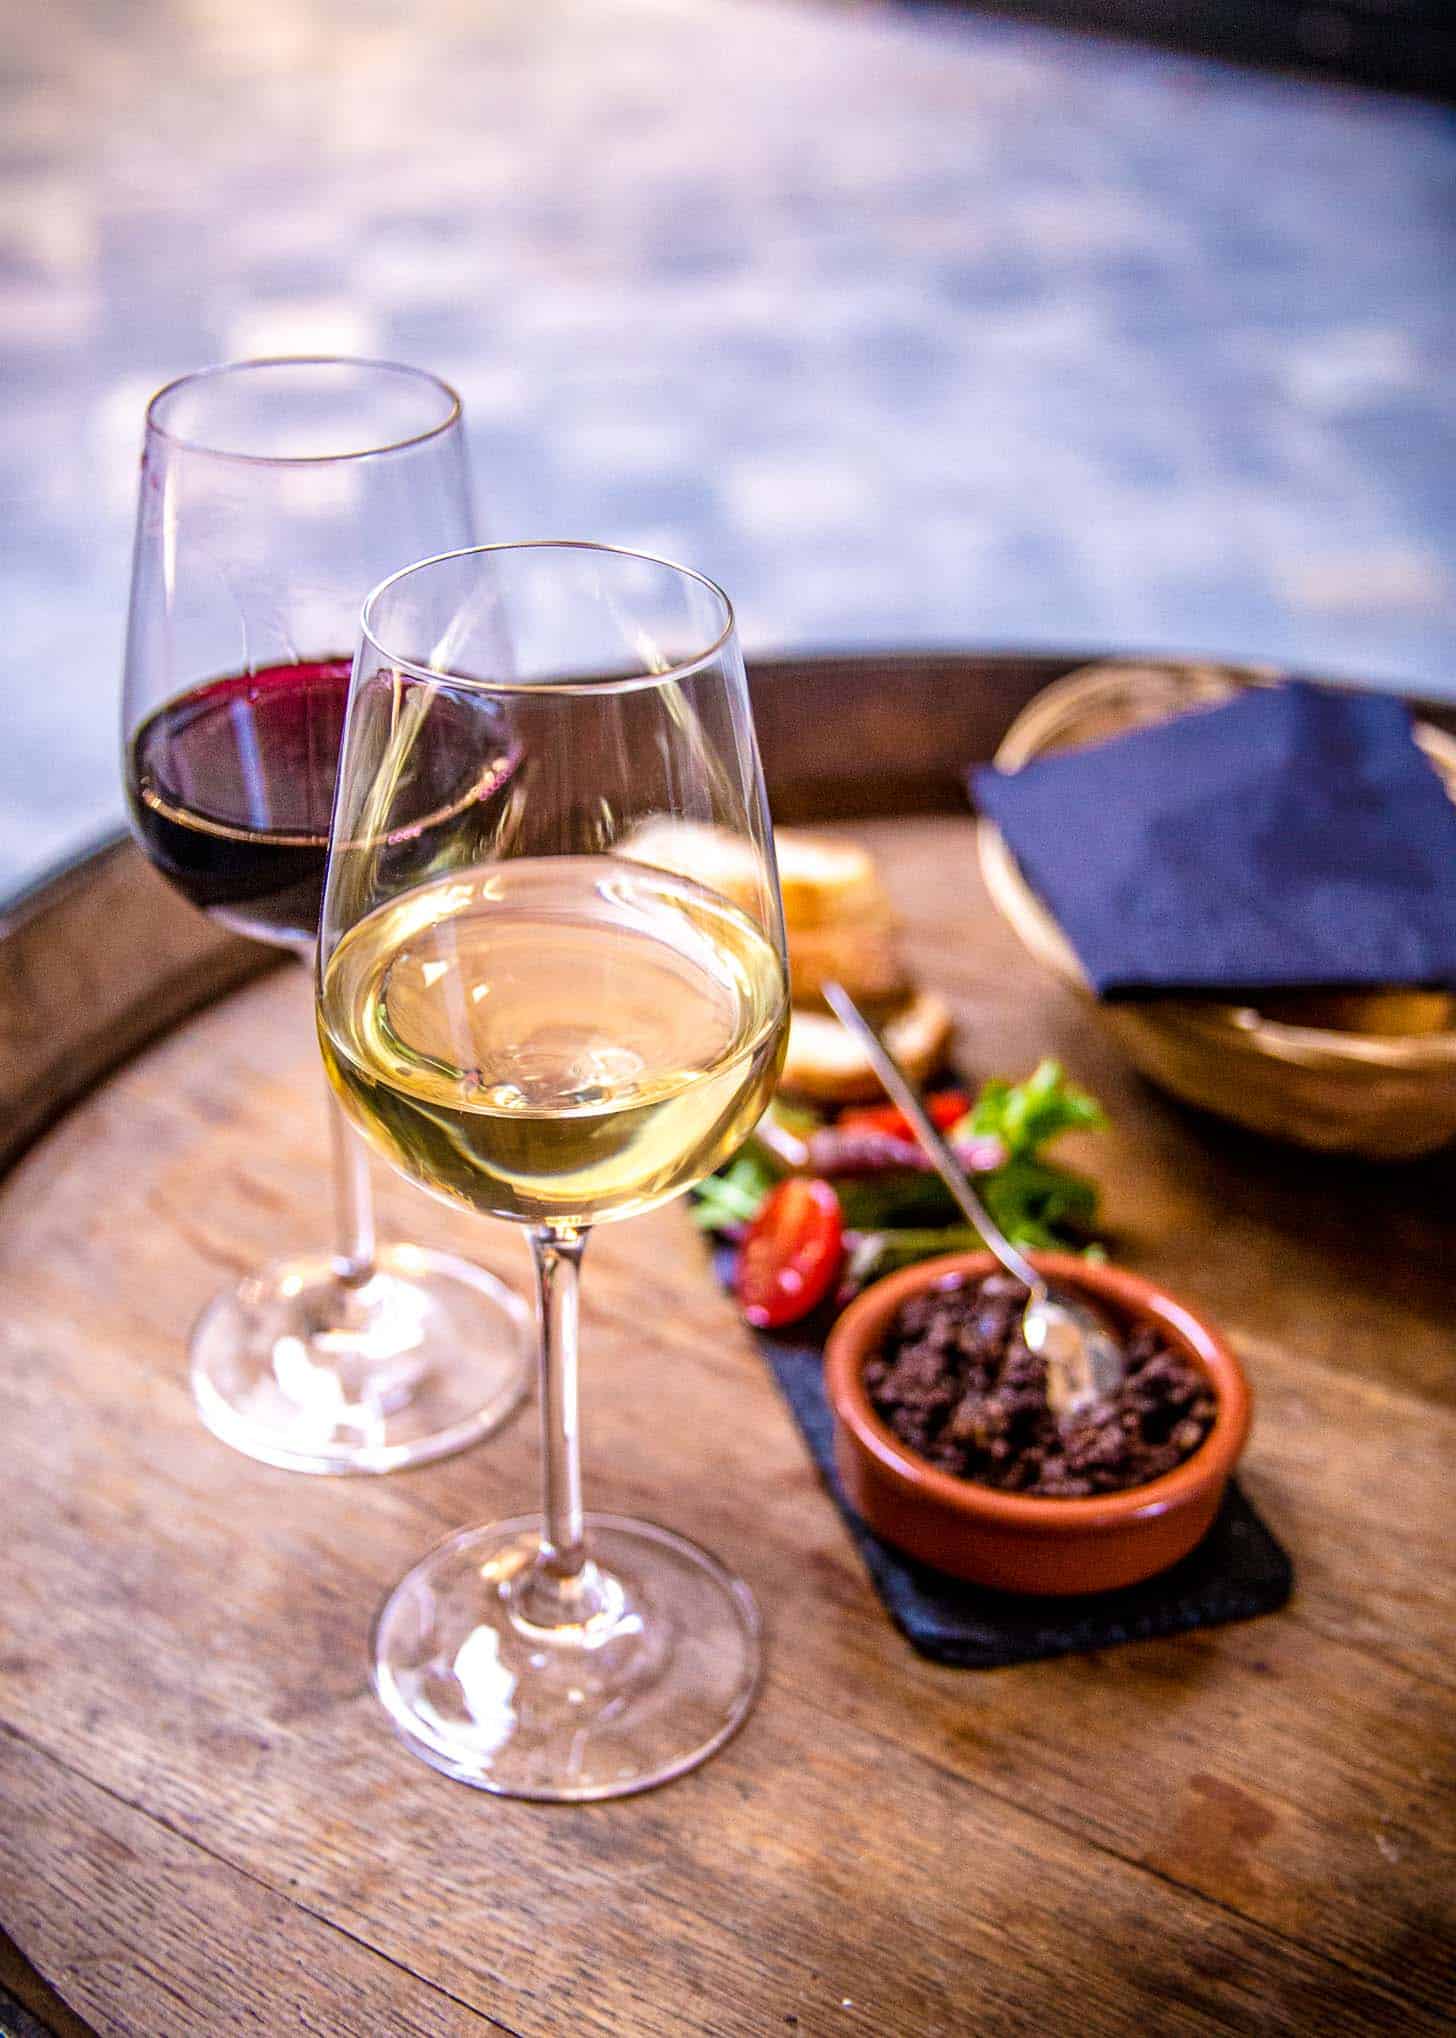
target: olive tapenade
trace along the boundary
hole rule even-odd
[[[976,1284],[953,1280],[910,1298],[891,1322],[883,1347],[866,1365],[865,1384],[877,1414],[901,1441],[943,1471],[1004,1491],[1046,1497],[1084,1497],[1143,1485],[1180,1465],[1202,1444],[1216,1416],[1215,1395],[1204,1373],[1149,1324],[1135,1326],[1125,1336],[1126,1376],[1117,1395],[1080,1416],[1059,1422],[1046,1402],[1044,1362],[1026,1347],[1020,1331],[1028,1290],[1010,1276],[996,1272]]]

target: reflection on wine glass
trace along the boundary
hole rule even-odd
[[[246,362],[188,377],[162,390],[148,407],[123,697],[124,769],[134,832],[154,866],[192,902],[234,930],[311,958],[317,932],[337,760],[362,593],[401,562],[472,537],[459,399],[433,376],[393,364],[321,359]],[[336,1106],[331,1105],[339,1239],[335,1253],[283,1259],[249,1276],[209,1305],[192,1333],[192,1383],[204,1421],[229,1444],[280,1467],[317,1472],[385,1471],[457,1450],[488,1432],[518,1403],[526,1377],[523,1305],[496,1280],[464,1260],[411,1245],[375,1246],[366,1156]],[[474,798],[476,787],[441,783],[440,811]]]
[[[503,1795],[586,1800],[625,1794],[677,1775],[720,1747],[751,1705],[758,1673],[758,1617],[745,1587],[691,1542],[653,1525],[581,1511],[577,1409],[577,1278],[589,1226],[651,1209],[723,1163],[761,1116],[781,1064],[788,1016],[783,926],[759,761],[730,606],[710,582],[659,561],[595,545],[541,544],[476,549],[427,561],[387,580],[367,601],[340,769],[320,943],[320,1037],[330,1077],[355,1120],[388,1159],[441,1197],[528,1226],[540,1283],[543,1515],[464,1531],[428,1555],[393,1592],[375,1627],[375,1686],[408,1744],[443,1771]],[[480,797],[438,819],[440,784],[478,782]]]

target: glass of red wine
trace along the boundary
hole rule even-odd
[[[474,536],[460,399],[433,375],[394,363],[312,358],[240,362],[186,377],[160,390],[147,409],[122,706],[124,766],[133,831],[154,867],[188,899],[226,927],[313,960],[325,872],[331,809],[361,601],[375,583],[409,561],[469,544]],[[228,1444],[278,1467],[313,1472],[382,1472],[440,1457],[484,1436],[518,1405],[527,1381],[528,1316],[520,1300],[485,1271],[456,1256],[410,1244],[376,1244],[366,1151],[330,1099],[337,1231],[335,1249],[285,1257],[251,1274],[207,1305],[191,1334],[191,1382],[204,1423]],[[443,773],[420,793],[420,836],[500,789]],[[462,731],[452,756],[491,757],[491,730]]]

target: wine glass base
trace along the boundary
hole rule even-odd
[[[325,1474],[382,1473],[431,1461],[471,1445],[497,1428],[522,1400],[530,1375],[530,1311],[506,1286],[465,1259],[411,1245],[382,1246],[368,1281],[346,1283],[328,1255],[275,1262],[214,1299],[194,1327],[190,1345],[192,1389],[205,1426],[231,1447],[281,1469]]]
[[[435,1548],[395,1588],[376,1619],[372,1646],[374,1687],[405,1743],[426,1762],[460,1781],[497,1794],[539,1801],[591,1801],[637,1793],[677,1777],[707,1759],[729,1739],[754,1703],[761,1673],[761,1631],[758,1610],[746,1586],[697,1546],[661,1527],[606,1514],[585,1516],[591,1558],[606,1578],[610,1608],[596,1620],[563,1629],[546,1629],[528,1620],[520,1601],[539,1548],[539,1521],[526,1517],[460,1532]]]

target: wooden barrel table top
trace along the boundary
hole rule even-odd
[[[382,1479],[318,1480],[268,1470],[203,1431],[187,1390],[185,1334],[203,1302],[243,1268],[329,1232],[323,1099],[305,975],[219,934],[172,897],[127,844],[111,845],[15,905],[0,937],[0,1408],[6,1585],[0,1635],[0,1982],[54,2029],[186,2038],[186,2034],[767,2034],[1439,2030],[1455,2012],[1451,1506],[1456,1159],[1383,1170],[1274,1147],[1182,1111],[1128,1071],[1087,1009],[1032,964],[984,898],[957,773],[1069,659],[942,657],[760,664],[753,681],[777,815],[852,828],[881,857],[918,971],[953,999],[968,1073],[1019,1073],[1052,1052],[1107,1102],[1113,1129],[1087,1146],[1118,1255],[1220,1319],[1245,1359],[1258,1402],[1245,1489],[1294,1556],[1297,1590],[1287,1611],[1248,1623],[987,1674],[933,1666],[897,1634],[681,1204],[594,1237],[585,1288],[584,1434],[588,1504],[663,1520],[704,1542],[752,1583],[769,1625],[769,1672],[757,1712],[716,1760],[662,1791],[607,1805],[547,1808],[475,1794],[422,1766],[395,1741],[368,1687],[365,1642],[381,1593],[442,1533],[532,1505],[537,1441],[529,1415],[457,1459]],[[451,1241],[523,1286],[528,1256],[513,1230],[446,1211],[380,1174],[382,1224]]]

